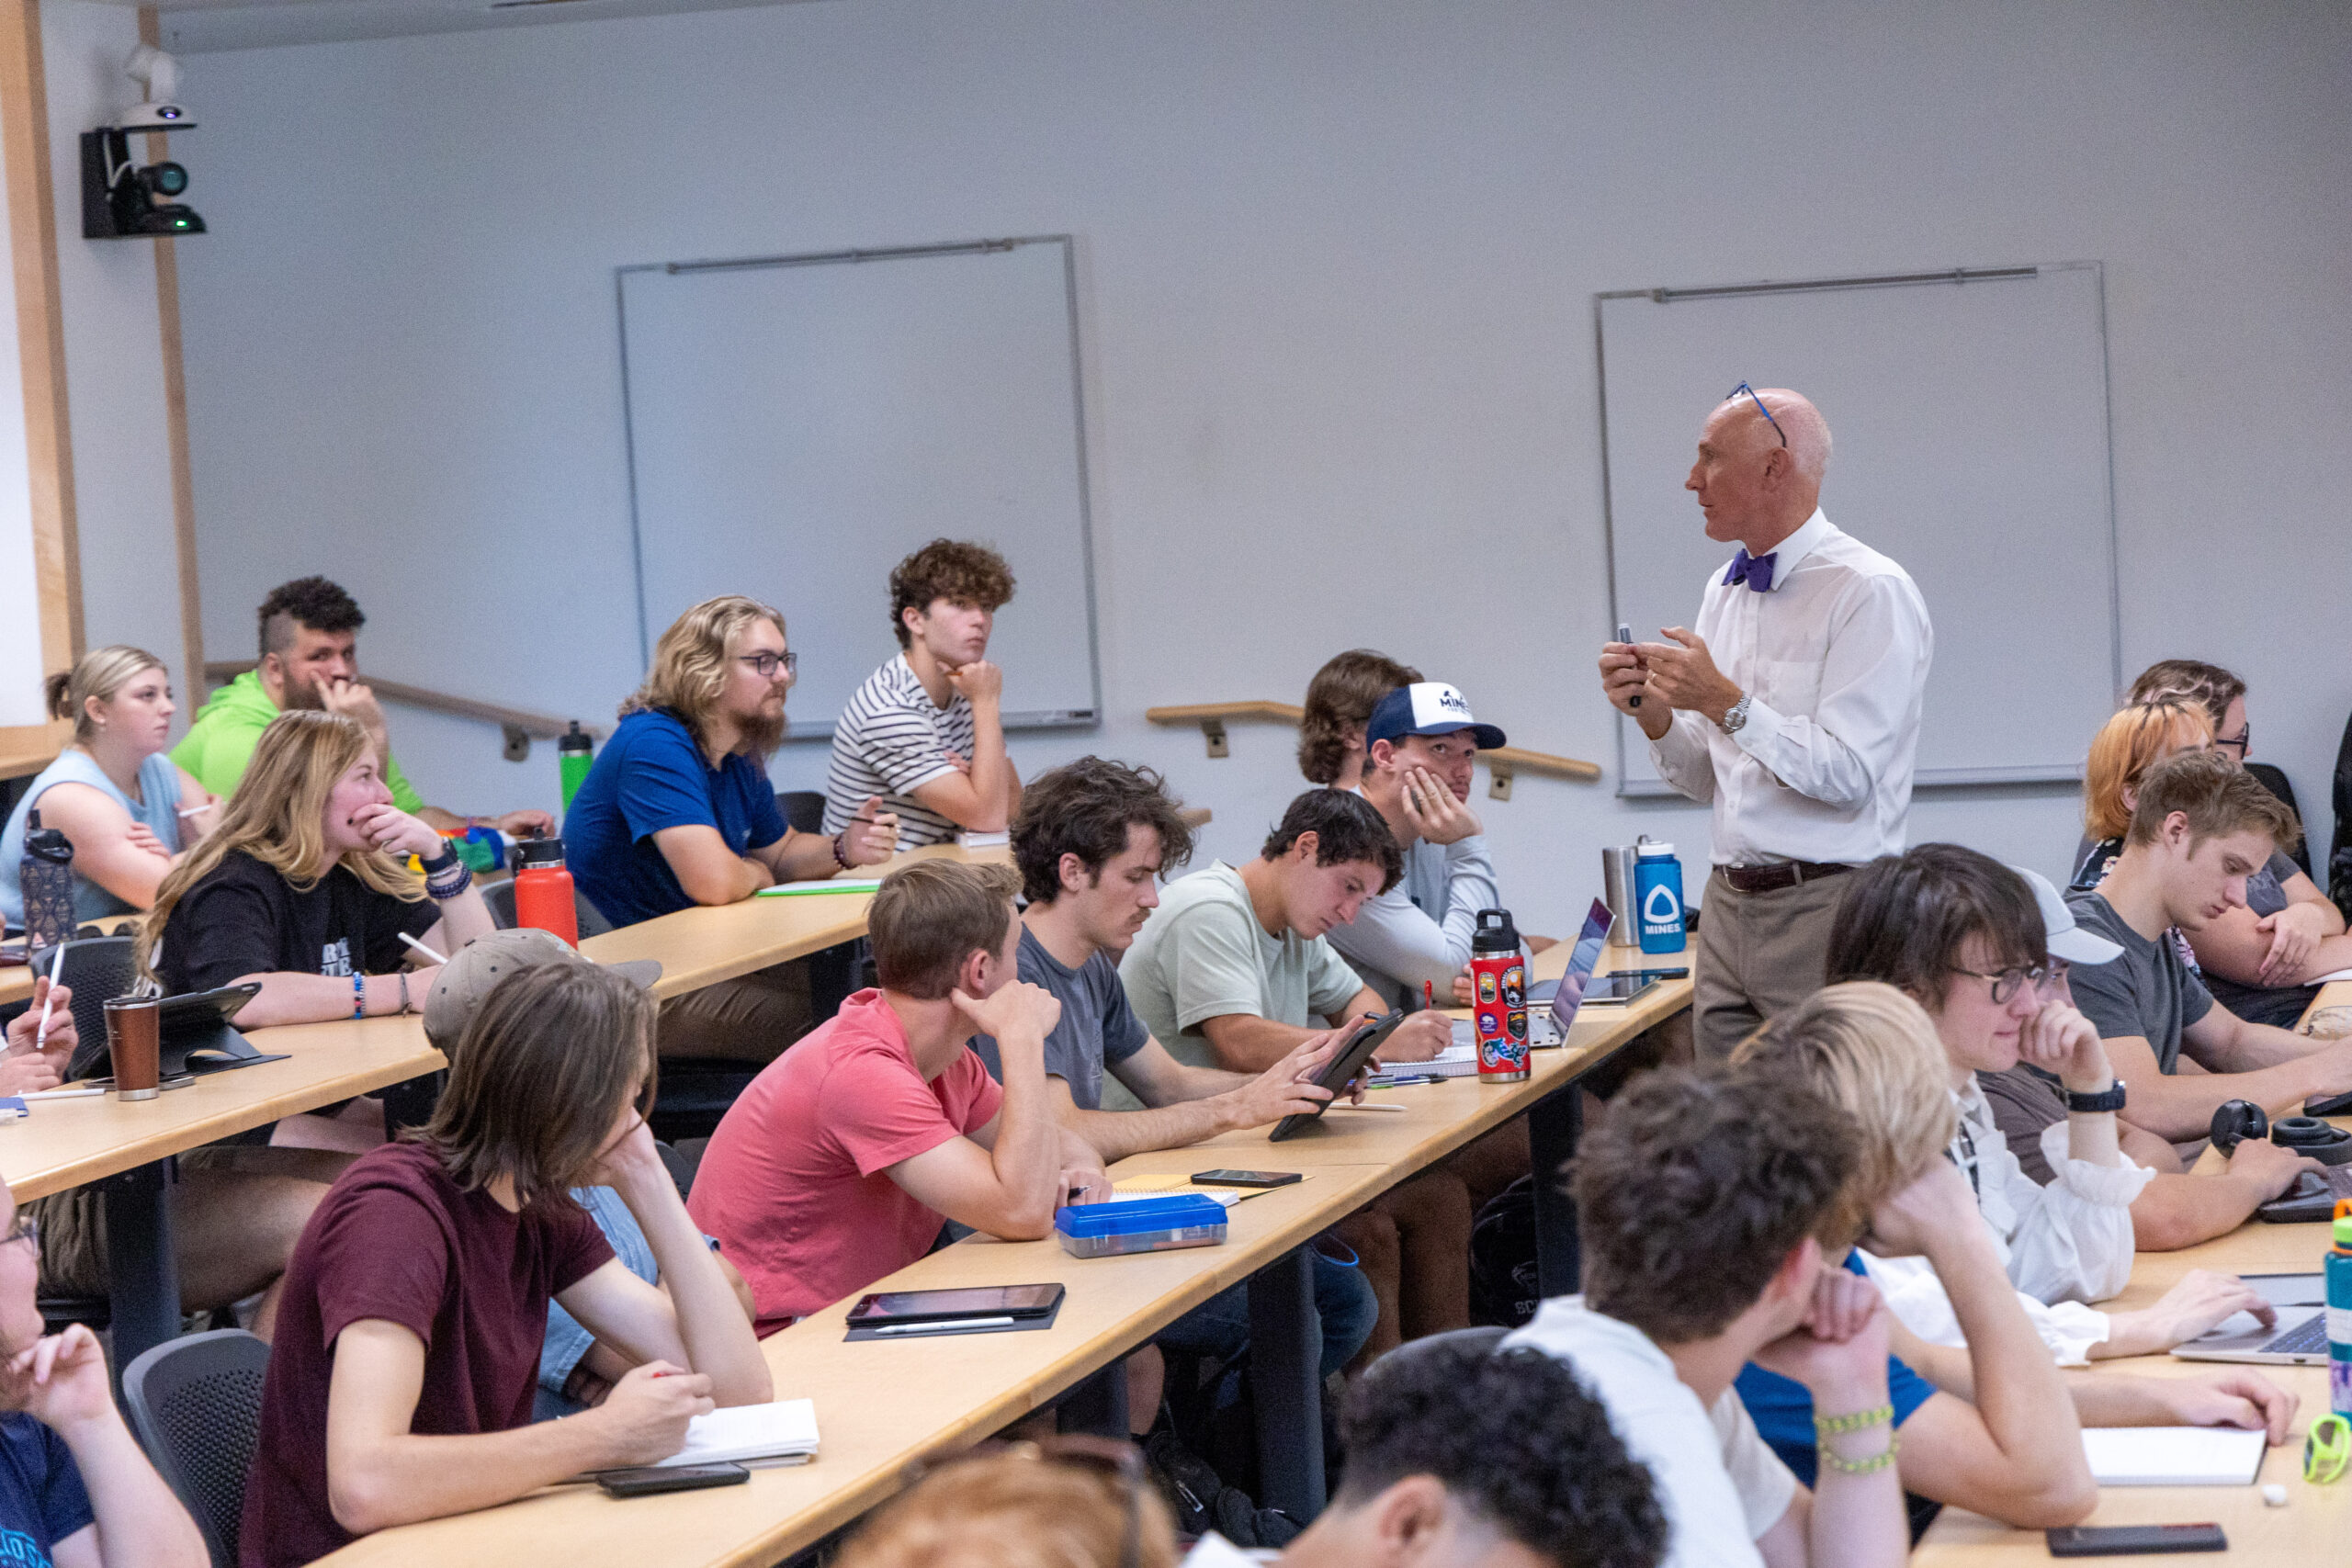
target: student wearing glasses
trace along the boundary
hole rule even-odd
[[[1695,958],[1693,1026],[1701,1057],[1722,1058],[1762,1019],[1792,1007],[1822,984],[1824,954],[1849,870],[1904,846],[1932,629],[1923,598],[1901,566],[1833,525],[1818,505],[1832,438],[1820,412],[1792,390],[1753,391],[1744,381],[1707,419],[1686,487],[1698,496],[1708,538],[1740,547],[1727,568],[1707,582],[1694,629],[1663,627],[1666,642],[1606,643],[1599,662],[1605,696],[1644,729],[1657,773],[1682,795],[1713,805],[1712,858]]]
[[[2054,887],[2038,895],[2034,877],[1956,844],[1925,844],[1858,871],[1832,934],[1827,964],[1831,983],[1875,979],[1895,987],[1924,1007],[1939,1038],[1958,1120],[1948,1155],[1967,1178],[2003,1267],[2044,1342],[2064,1364],[2165,1350],[2260,1300],[2234,1278],[2195,1271],[2151,1309],[2107,1314],[2088,1305],[2118,1294],[2129,1281],[2135,1247],[2135,1206],[2157,1174],[2125,1153],[2118,1113],[2128,1100],[2098,1028],[2074,1006],[2068,985],[2113,968],[2123,949],[2073,922],[2043,918],[2043,903],[2059,903]],[[1962,1344],[1962,1326],[1932,1266],[1924,1258],[1871,1258],[1871,1267],[1898,1320],[1928,1343]],[[2033,1142],[2051,1177],[2046,1185],[2028,1175],[1997,1118],[1987,1088],[2039,1076],[2058,1085],[2046,1092],[2058,1110]]]
[[[2284,851],[2274,851],[2261,868],[2247,876],[2244,906],[2230,908],[2188,937],[2205,984],[2215,999],[2249,1022],[2293,1028],[2317,994],[2317,977],[2352,965],[2352,941],[2342,911]],[[2226,669],[2195,660],[2168,660],[2152,666],[2134,682],[2131,700],[2135,703],[2171,699],[2200,705],[2212,724],[2213,748],[2243,766],[2248,761],[2250,733],[2245,682]]]
[[[869,798],[859,819],[830,836],[795,832],[784,821],[764,766],[785,733],[785,702],[797,666],[779,611],[746,597],[729,594],[686,610],[662,636],[644,682],[620,707],[620,724],[577,792],[564,824],[568,861],[579,890],[607,920],[625,926],[692,907],[733,904],[775,883],[825,877],[888,861],[896,847],[896,818]],[[778,965],[673,998],[662,1005],[662,1054],[768,1062],[808,1030],[813,1021],[805,964]]]

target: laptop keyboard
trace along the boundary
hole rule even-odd
[[[2326,1354],[2328,1347],[2325,1314],[2315,1314],[2301,1324],[2275,1337],[2260,1347],[2262,1352],[2283,1354]]]

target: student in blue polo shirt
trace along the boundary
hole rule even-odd
[[[764,764],[785,732],[785,700],[797,669],[779,611],[742,596],[721,596],[685,611],[662,636],[643,685],[622,705],[620,725],[582,782],[564,822],[567,859],[579,890],[615,925],[631,924],[695,906],[734,904],[775,883],[819,878],[888,861],[895,851],[898,820],[871,799],[856,819],[831,837],[792,831],[779,812]],[[663,1055],[770,1061],[812,1024],[805,967],[792,963],[672,998],[662,1009],[660,1048]]]

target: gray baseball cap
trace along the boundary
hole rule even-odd
[[[447,1054],[452,1050],[496,984],[510,974],[550,963],[594,963],[553,933],[527,927],[494,931],[465,946],[442,967],[424,1009],[424,1026],[431,1043]],[[602,965],[650,991],[662,971],[658,960],[639,960]]]
[[[2048,953],[2071,964],[2096,965],[2109,963],[2123,953],[2121,945],[2080,927],[2061,892],[2050,879],[2033,869],[2014,865],[2010,868],[2024,878],[2035,895],[2046,929]]]

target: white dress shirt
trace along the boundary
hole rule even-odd
[[[1660,776],[1690,799],[1713,803],[1713,860],[1716,864],[1752,865],[1781,860],[1855,863],[1903,851],[1925,683],[1932,655],[1932,626],[1922,597],[1902,567],[1835,527],[1819,509],[1775,549],[1772,586],[1766,592],[1711,576],[1695,626],[1720,671],[1752,699],[1743,728],[1727,737],[1706,716],[1681,710],[1650,751]]]
[[[2108,1317],[2086,1305],[2118,1294],[2129,1281],[2136,1243],[2129,1207],[2156,1173],[2128,1160],[2115,1168],[2070,1157],[2068,1122],[2043,1128],[2041,1145],[2055,1178],[2046,1188],[2027,1176],[1994,1121],[1990,1105],[1973,1077],[1965,1089],[1953,1095],[1962,1116],[1952,1156],[1972,1177],[1981,1215],[2038,1332],[2062,1365],[2083,1365],[2089,1348],[2109,1337]],[[1939,1277],[1924,1258],[1880,1258],[1865,1253],[1865,1265],[1895,1317],[1926,1341],[1956,1346],[1965,1341]]]

